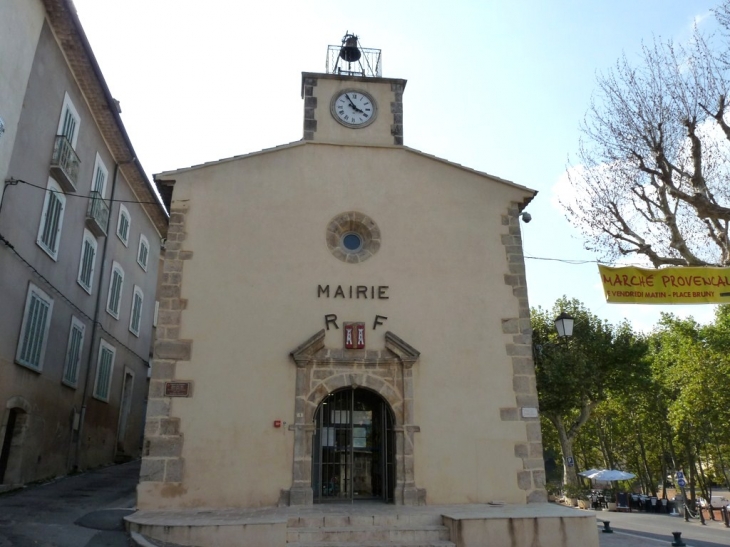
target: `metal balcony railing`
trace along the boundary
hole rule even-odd
[[[80,161],[69,140],[63,135],[56,136],[53,154],[50,167],[51,174],[66,192],[75,192]]]
[[[87,211],[86,223],[88,228],[95,236],[99,237],[106,236],[110,209],[108,204],[101,196],[100,192],[92,191],[90,195],[89,203]]]

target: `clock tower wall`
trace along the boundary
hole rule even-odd
[[[343,76],[335,74],[303,73],[302,75],[302,95],[304,99],[304,132],[303,139],[318,142],[382,146],[403,145],[403,115],[402,96],[407,80],[375,77]],[[376,110],[373,121],[358,127],[348,126],[338,121],[336,112],[333,108],[333,100],[350,91],[355,93],[364,92],[374,100]]]

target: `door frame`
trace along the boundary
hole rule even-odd
[[[414,436],[421,428],[414,423],[414,401],[413,368],[421,353],[388,330],[385,334],[385,348],[381,350],[351,350],[326,348],[324,344],[326,330],[322,329],[290,353],[296,365],[295,420],[288,428],[294,432],[294,451],[291,488],[282,492],[281,503],[292,505],[313,505],[312,470],[313,433],[315,429],[314,414],[325,397],[338,389],[364,387],[376,392],[387,402],[393,412],[395,444],[395,480],[393,500],[396,505],[425,505],[426,490],[416,487]]]

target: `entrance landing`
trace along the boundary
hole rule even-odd
[[[174,511],[144,510],[124,517],[136,545],[176,547],[301,547],[366,546],[399,547],[473,547],[487,545],[493,547],[599,547],[595,514],[552,504],[506,505],[473,504],[410,507],[367,502],[345,505],[325,504],[306,506],[253,509],[179,510]]]

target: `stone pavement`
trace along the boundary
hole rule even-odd
[[[128,547],[129,541],[123,523],[123,517],[133,512],[135,503],[135,490],[139,475],[140,465],[138,461],[99,469],[47,482],[0,495],[0,547]]]

